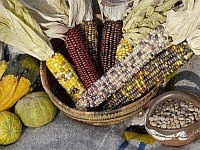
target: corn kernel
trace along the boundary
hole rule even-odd
[[[56,78],[58,81],[63,87],[67,92],[70,97],[71,97],[74,102],[76,102],[86,90],[76,74],[73,69],[71,65],[61,54],[57,53],[55,53],[52,57],[47,60],[46,64],[48,68],[51,72]]]

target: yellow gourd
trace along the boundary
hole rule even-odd
[[[0,80],[7,67],[7,62],[3,60],[4,61],[0,61]]]
[[[4,112],[0,112],[0,145],[6,145],[11,144],[17,141],[21,135],[22,131],[22,125],[19,119],[16,115],[11,113],[7,111],[2,111]]]
[[[14,106],[15,103],[26,94],[28,93],[31,88],[30,89],[31,84],[29,80],[23,77],[21,77],[18,81],[18,78],[13,75],[8,75],[4,77],[3,77],[1,81],[0,82],[0,112],[3,111],[7,110],[13,106]]]

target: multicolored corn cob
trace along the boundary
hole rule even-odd
[[[108,71],[110,68],[114,66],[115,62],[115,58],[116,54],[117,46],[119,43],[122,37],[122,21],[105,21],[102,33],[101,43],[100,54],[101,62],[103,69],[104,73]]]
[[[144,39],[130,52],[129,52],[125,58],[120,61],[116,62],[115,66],[114,66],[97,81],[87,90],[87,92],[82,95],[81,99],[77,102],[76,107],[79,109],[84,109],[98,106],[113,94],[119,89],[137,73],[144,66],[151,60],[159,53],[170,46],[171,40],[167,34],[162,26],[159,26]]]
[[[108,99],[108,103],[104,106],[104,110],[109,110],[118,108],[130,102],[132,102],[145,93],[151,88],[159,82],[182,66],[184,64],[192,57],[193,53],[186,42],[179,44],[178,45],[169,47],[166,51],[163,52],[154,59],[149,62],[143,69],[136,74],[135,74],[133,78],[128,82],[120,89],[110,98]]]
[[[118,60],[120,60],[124,58],[128,52],[129,52],[133,49],[133,45],[129,43],[126,39],[123,38],[123,40],[122,38],[118,46],[117,47],[116,55],[115,59]]]
[[[76,102],[86,90],[76,74],[71,65],[62,55],[58,53],[54,53],[54,55],[46,61],[46,64],[51,73],[54,75],[58,82],[62,85],[74,102]]]
[[[95,67],[95,65],[90,56],[89,53],[86,43],[84,40],[84,38],[81,33],[81,32],[78,27],[75,27],[71,29],[65,34],[65,41],[67,48],[69,54],[72,59],[73,63],[74,64],[79,76],[83,83],[86,88],[89,88],[99,77],[99,75]]]
[[[82,32],[85,37],[86,41],[89,51],[89,53],[92,58],[94,63],[95,63],[96,67],[100,66],[99,65],[99,59],[98,42],[98,35],[97,26],[95,22],[93,21],[85,21],[81,23],[80,26]]]

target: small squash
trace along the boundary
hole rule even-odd
[[[13,60],[11,60],[7,67],[6,71],[4,72],[3,77],[6,77],[8,75],[13,75],[18,78],[23,77],[27,79],[31,82],[31,86],[33,86],[36,81],[37,83],[37,81],[39,77],[39,69],[40,64],[39,60],[29,55],[25,54],[22,54],[15,56]]]
[[[11,144],[17,141],[21,135],[22,131],[22,125],[19,119],[16,115],[11,113],[7,111],[3,111],[5,112],[0,112],[0,145],[6,145]]]
[[[17,101],[29,92],[35,87],[35,83],[37,83],[39,78],[39,60],[30,56],[26,54],[22,54],[15,56],[15,58],[9,63],[5,73],[4,71],[3,76],[0,82],[0,112],[3,111],[7,110],[13,106],[14,106]]]
[[[57,109],[55,105],[52,102],[46,92],[34,92],[30,94],[29,94],[24,97],[16,104],[15,108],[15,112],[26,126],[31,127],[39,127],[44,125],[52,121],[56,115],[57,111]]]

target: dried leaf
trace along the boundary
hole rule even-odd
[[[195,54],[199,55],[200,53],[200,33],[199,35],[200,28],[199,30],[200,24],[200,1],[191,0],[187,2],[189,3],[184,3],[187,4],[187,10],[181,9],[176,12],[172,11],[171,10],[168,14],[166,23],[165,28],[166,26],[166,32],[167,30],[170,36],[171,36],[173,40],[173,44],[177,44],[185,40],[187,40],[189,44],[191,49],[193,50]]]
[[[67,4],[67,0],[47,0],[47,3],[51,6],[60,14],[64,14],[68,15],[69,6]]]
[[[69,27],[73,27],[77,24],[79,24],[83,22],[84,21],[89,21],[93,20],[92,1],[92,0],[43,0],[44,5],[48,8],[50,7],[54,9],[53,14],[51,9],[50,13],[49,11],[45,9],[46,10],[42,10],[40,6],[31,4],[31,2],[26,0],[21,0],[27,9],[28,8],[32,13],[32,14],[40,24],[49,38],[62,38],[63,36],[63,31],[68,31]],[[62,29],[58,31],[58,26],[62,27]],[[56,25],[56,26],[53,25],[57,24]],[[62,32],[59,31],[63,30],[62,31]]]
[[[63,34],[56,32],[54,25],[58,26],[58,23],[61,27],[62,26],[66,28],[64,30],[67,32],[69,28],[68,27],[69,22],[68,9],[69,9],[66,3],[66,1],[61,1],[59,0],[59,3],[57,4],[53,4],[58,0],[52,1],[46,0],[46,3],[45,3],[47,7],[53,7],[53,8],[56,13],[46,13],[42,11],[44,10],[40,10],[34,7],[28,3],[24,2],[23,3],[26,8],[30,10],[31,14],[32,15],[34,16],[40,25],[43,29],[46,34],[49,38],[59,38],[63,37]],[[66,8],[66,10],[62,10],[65,8]],[[64,6],[59,6],[62,5]],[[49,25],[50,24],[52,25]]]
[[[188,43],[190,47],[191,47],[193,51],[196,55],[200,55],[200,29],[198,29],[194,31],[191,36],[187,38]]]
[[[34,31],[45,40],[46,40],[43,33],[42,32],[42,31],[38,24],[32,16],[30,16],[28,10],[24,9],[24,8],[20,3],[15,0],[1,0],[5,8],[9,10],[11,12],[15,14],[15,16],[16,16],[22,21],[26,24]]]
[[[17,0],[0,0],[0,40],[15,47],[28,54],[41,60],[45,60],[50,57],[54,53],[52,49],[36,21],[30,16],[27,10],[23,7],[21,5]],[[10,7],[8,4],[9,1],[13,6],[14,7]],[[15,8],[19,10],[15,11]],[[14,13],[17,12],[16,14]]]
[[[179,0],[169,0],[165,2],[154,10],[157,11],[162,12],[160,11],[165,12],[171,9]]]
[[[118,6],[126,2],[130,2],[130,0],[101,0],[100,4],[103,6],[113,7]]]
[[[74,24],[79,24],[83,22],[84,21],[89,21],[93,20],[92,2],[92,0],[68,0],[70,8],[69,13],[69,27],[72,27],[76,25]]]
[[[69,29],[69,28],[65,26],[67,25],[62,24],[64,25],[60,24],[56,25],[55,24],[51,26],[49,26],[49,29],[45,31],[44,31],[49,37],[53,38],[57,38],[64,39],[62,38],[66,35],[64,35]]]
[[[98,1],[100,8],[103,19],[104,18],[108,20],[114,21],[123,20],[123,18],[127,15],[127,11],[129,7],[129,2],[132,2],[129,0],[98,0]]]
[[[179,0],[141,0],[136,2],[137,5],[133,5],[133,7],[132,9],[124,21],[123,28],[123,32],[126,34],[128,34],[125,39],[131,41],[135,45],[143,38],[148,34],[148,32],[157,27],[157,26],[166,22],[166,16],[165,14],[167,10],[173,8],[175,3]],[[139,35],[137,34],[135,34],[134,29],[140,30]],[[133,36],[136,36],[134,39]],[[126,38],[131,38],[129,39]]]
[[[191,0],[191,5],[188,5],[188,6],[187,10],[180,10],[176,11],[176,12],[172,10],[168,13],[166,25],[166,29],[170,34],[170,35],[174,36],[174,42],[179,43],[181,40],[181,42],[186,39],[187,36],[193,32],[192,30],[196,30],[195,29],[198,24],[198,20],[195,20],[196,18],[198,19],[198,14],[193,10],[189,10],[193,7],[194,3],[193,4]],[[181,30],[186,32],[180,32],[180,28]],[[181,35],[185,34],[184,35],[184,36]],[[188,30],[185,30],[186,29]]]

